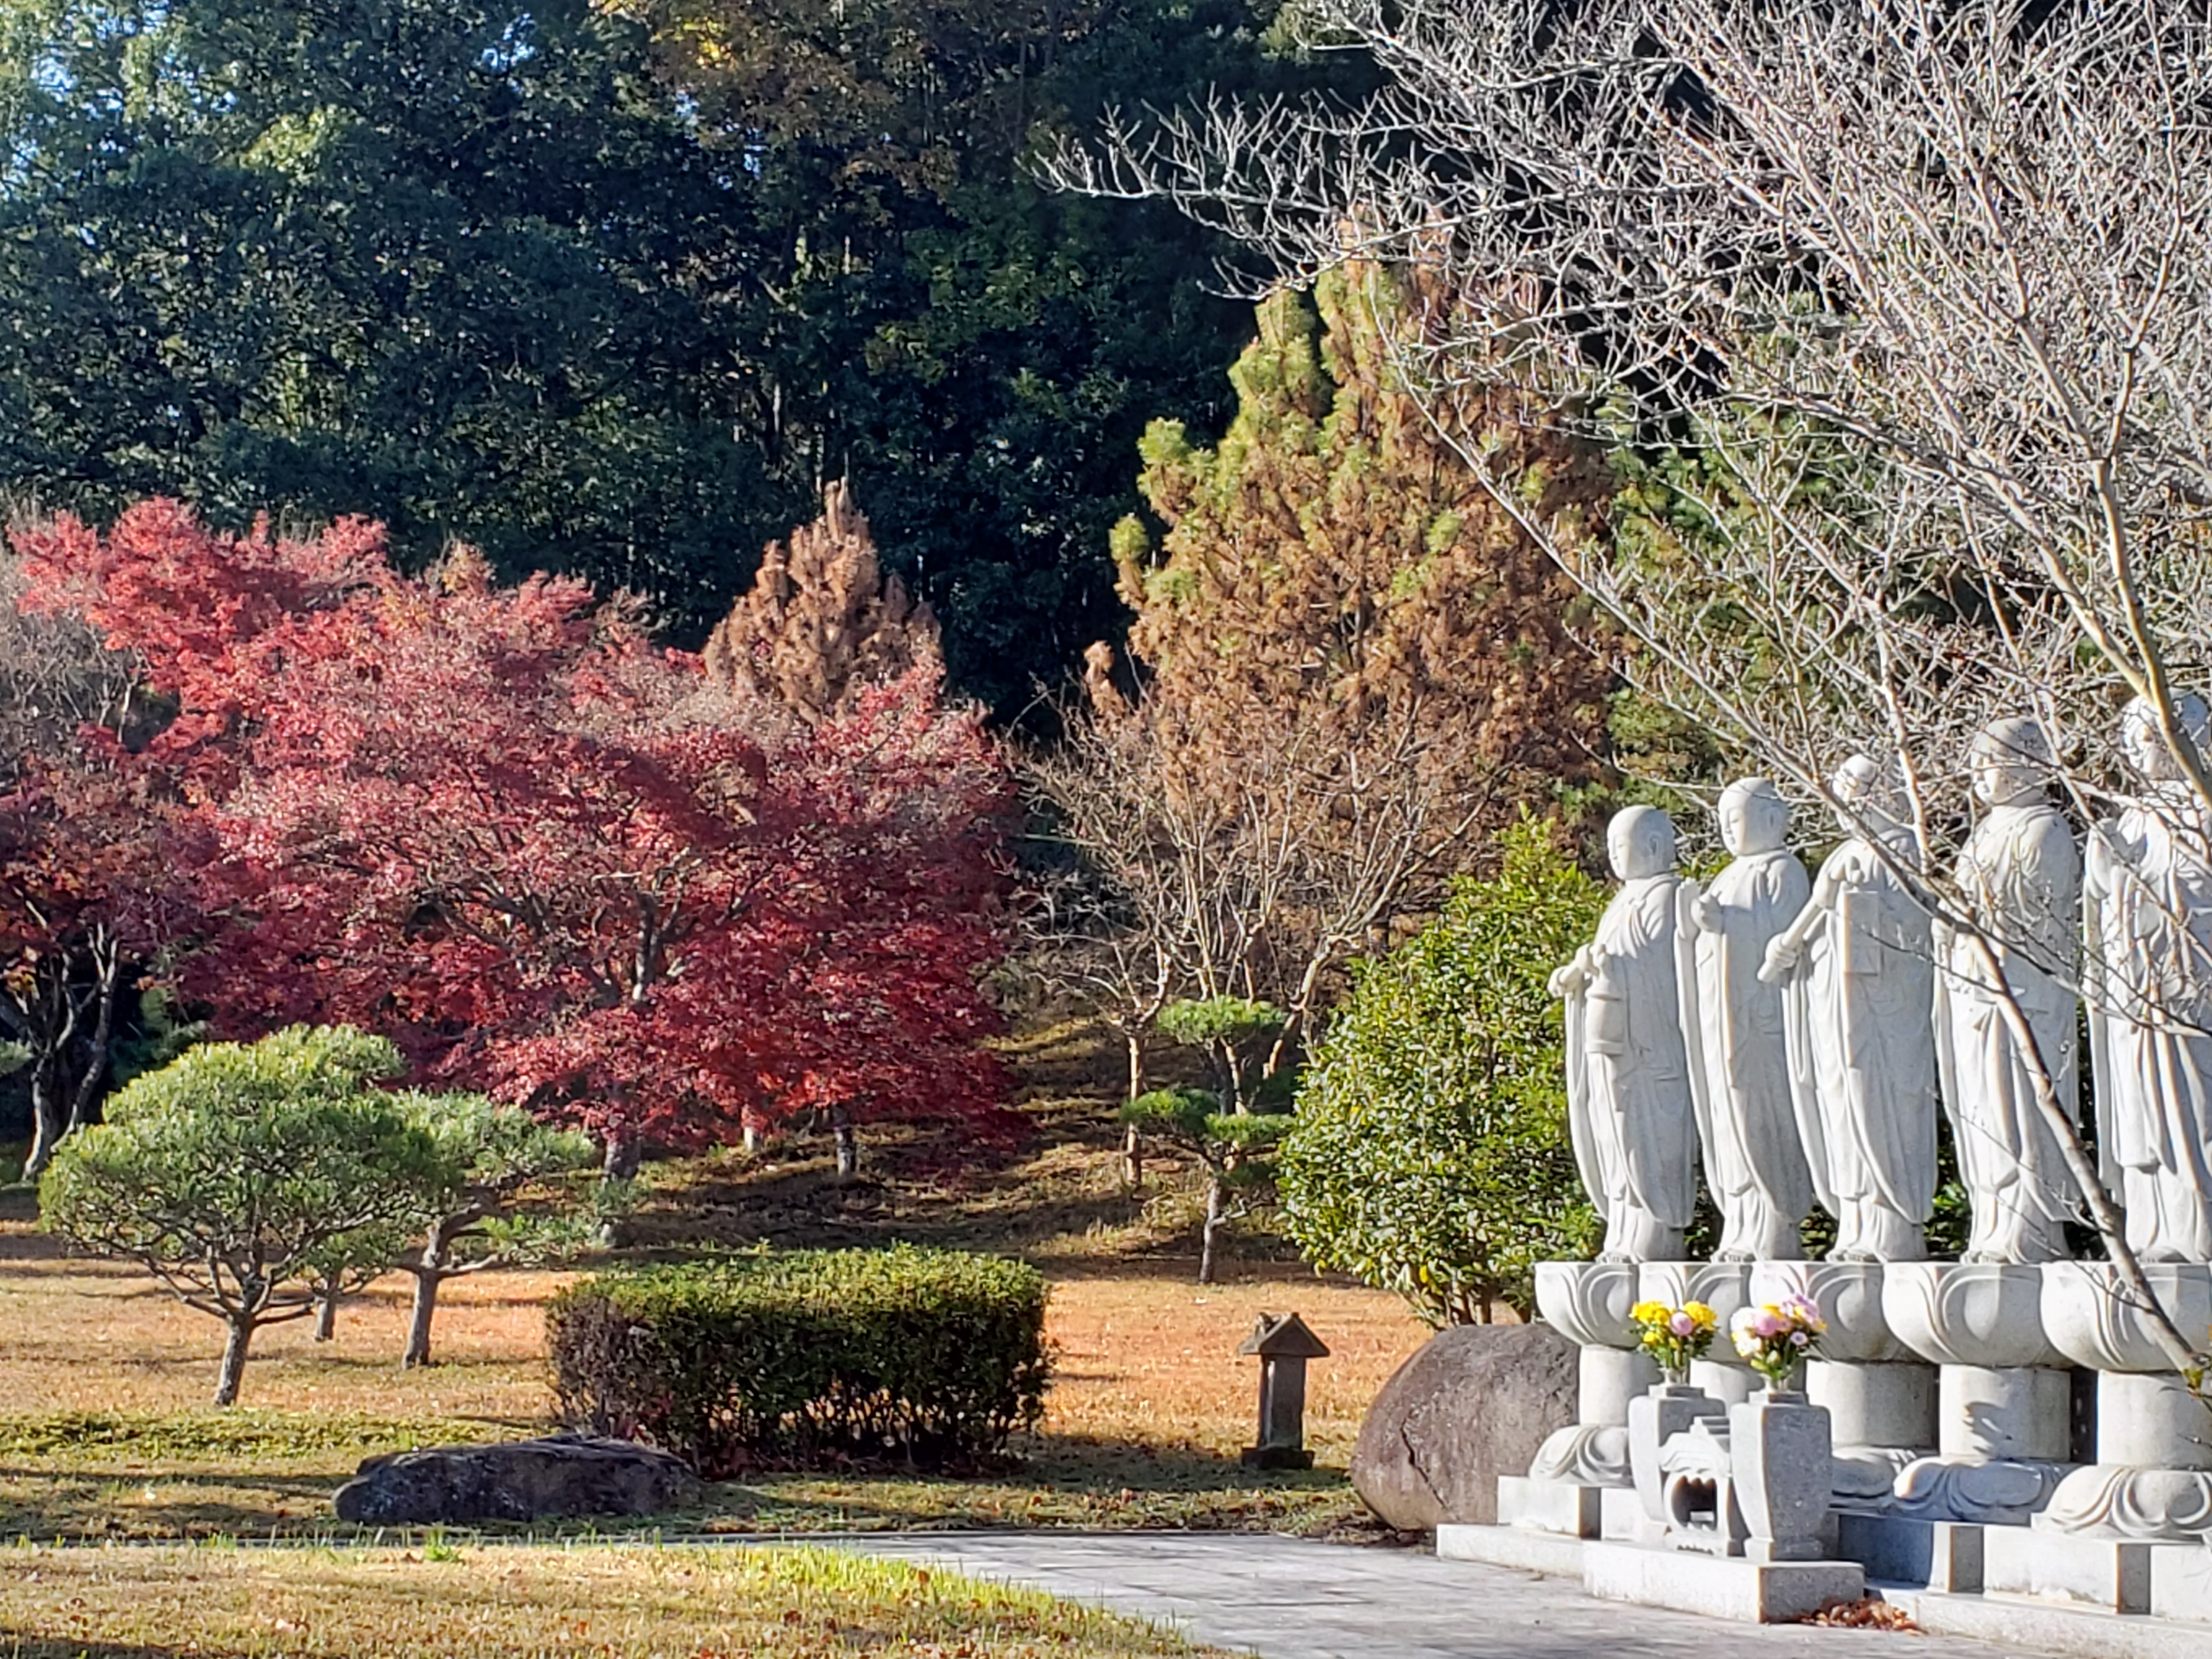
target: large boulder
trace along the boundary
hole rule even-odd
[[[561,1435],[518,1443],[428,1448],[366,1458],[333,1500],[339,1519],[367,1524],[434,1524],[605,1515],[648,1515],[678,1508],[698,1498],[702,1484],[681,1461],[664,1451],[623,1440]]]
[[[1378,1394],[1362,1425],[1352,1458],[1350,1478],[1360,1497],[1386,1523],[1404,1531],[1427,1529],[1444,1522],[1493,1524],[1498,1476],[1525,1474],[1539,1447],[1552,1432],[1577,1421],[1578,1348],[1548,1326],[1535,1325],[1461,1325],[1443,1329],[1403,1364]]]

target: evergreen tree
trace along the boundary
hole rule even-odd
[[[784,483],[771,401],[757,368],[763,311],[743,182],[708,155],[647,71],[641,30],[569,0],[8,0],[0,8],[0,477],[44,501],[106,516],[149,493],[186,497],[215,520],[240,527],[265,506],[318,520],[361,513],[386,521],[403,556],[419,563],[464,536],[512,577],[549,565],[652,593],[678,613],[710,617],[769,532],[794,518],[805,494]]]

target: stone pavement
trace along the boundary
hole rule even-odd
[[[874,1553],[924,1562],[985,1579],[1020,1583],[1175,1626],[1196,1640],[1273,1659],[2003,1659],[2003,1650],[1975,1642],[1912,1634],[1741,1625],[1594,1600],[1567,1581],[1407,1552],[1261,1535],[1029,1534],[855,1534],[835,1541]]]

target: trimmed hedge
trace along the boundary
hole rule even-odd
[[[1009,1435],[1038,1419],[1049,1371],[1043,1331],[1047,1284],[1032,1267],[1000,1258],[901,1246],[887,1250],[761,1252],[599,1275],[560,1292],[548,1309],[548,1334],[560,1411],[570,1426],[649,1442],[682,1456],[710,1479],[751,1468],[868,1462],[936,1469],[972,1467],[1003,1454]]]

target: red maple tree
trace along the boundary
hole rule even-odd
[[[976,1043],[995,1024],[979,976],[1004,947],[995,903],[1004,767],[974,718],[942,707],[934,678],[921,672],[871,692],[848,714],[811,729],[732,702],[689,656],[656,648],[634,609],[558,578],[502,587],[466,552],[418,579],[392,570],[376,526],[349,521],[312,539],[213,533],[172,503],[136,507],[105,537],[70,519],[19,539],[36,603],[73,608],[144,662],[149,684],[178,702],[178,716],[138,760],[171,775],[208,847],[189,873],[210,923],[183,970],[184,989],[240,1035],[302,1020],[348,1022],[393,1036],[425,1080],[483,1087],[599,1135],[611,1172],[630,1169],[642,1141],[696,1146],[826,1103],[860,1114],[990,1115],[1000,1079]]]

